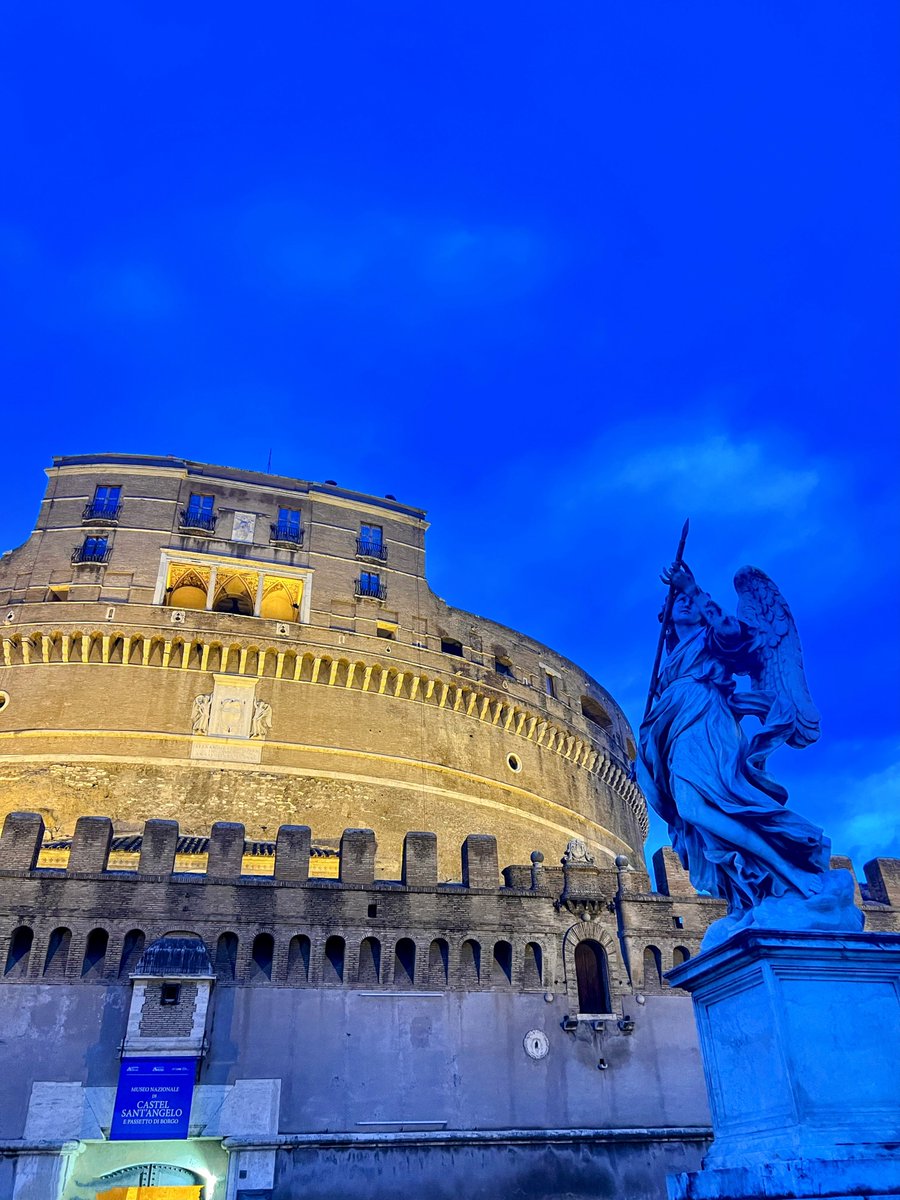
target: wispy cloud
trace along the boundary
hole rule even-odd
[[[357,211],[341,214],[275,201],[262,201],[222,217],[224,240],[248,280],[313,296],[319,292],[332,296],[346,291],[363,301],[358,289],[365,288],[406,296],[418,306],[431,302],[481,304],[498,303],[532,291],[546,278],[551,258],[546,241],[538,232],[520,224],[498,224],[447,215]]]
[[[900,741],[883,747],[872,744],[869,760],[878,763],[872,771],[863,775],[849,768],[828,780],[827,787],[832,796],[835,815],[830,831],[836,852],[850,855],[859,869],[868,858],[900,856]],[[859,746],[849,747],[848,757],[859,758]],[[879,763],[883,755],[890,761]]]
[[[642,449],[627,457],[618,468],[602,478],[601,489],[607,491],[620,489],[645,496],[653,492],[669,504],[697,513],[754,513],[791,510],[804,507],[820,484],[820,469],[806,465],[798,467],[779,461],[772,448],[757,440],[738,440],[723,432],[689,440],[671,442]]]

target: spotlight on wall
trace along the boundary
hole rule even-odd
[[[631,1016],[625,1015],[622,1019],[618,1020],[617,1025],[618,1029],[624,1034],[630,1034],[634,1031],[635,1023]]]

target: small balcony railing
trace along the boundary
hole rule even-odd
[[[72,554],[71,559],[72,565],[87,564],[104,564],[108,562],[110,554],[110,547],[105,547],[101,548],[82,545],[74,548]]]
[[[275,522],[270,525],[271,532],[270,541],[291,546],[297,548],[302,547],[304,539],[304,530],[300,525],[280,523]]]
[[[92,523],[113,524],[117,522],[121,508],[121,503],[117,502],[113,503],[92,500],[83,508],[82,521]]]
[[[382,600],[386,600],[387,590],[386,584],[382,583],[373,583],[361,580],[357,580],[356,585],[356,596],[361,597]]]
[[[383,562],[388,560],[388,552],[386,544],[382,541],[378,541],[370,539],[357,537],[356,542],[356,553],[358,557],[376,559]]]
[[[218,515],[188,508],[181,511],[180,518],[180,528],[210,534],[215,532]]]

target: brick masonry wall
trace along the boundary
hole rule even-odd
[[[188,1037],[191,1032],[197,997],[197,985],[193,983],[181,982],[177,1003],[163,1004],[163,983],[148,983],[145,990],[145,997],[139,1027],[140,1035],[147,1038],[164,1037]]]
[[[389,661],[358,669],[349,688],[347,659],[327,658],[314,684],[310,678],[316,659],[309,653],[295,682],[295,646],[290,646],[290,678],[275,679],[276,646],[266,661],[255,694],[272,706],[272,728],[262,750],[264,768],[248,777],[229,764],[190,764],[192,704],[196,695],[213,691],[212,673],[197,669],[197,658],[185,669],[180,641],[169,654],[169,666],[124,666],[114,639],[138,634],[99,635],[88,651],[73,637],[64,663],[61,633],[45,648],[38,639],[28,661],[0,671],[11,701],[0,714],[0,772],[6,809],[40,809],[54,830],[69,833],[78,814],[108,810],[125,830],[151,813],[180,816],[187,831],[200,831],[215,818],[240,819],[259,835],[283,820],[325,821],[322,836],[336,836],[347,822],[376,825],[391,863],[410,820],[461,839],[477,820],[504,839],[504,856],[522,859],[534,848],[558,858],[570,837],[577,836],[610,855],[640,853],[642,800],[618,768],[564,721],[549,722],[535,704],[521,705],[481,684],[459,693],[406,672],[398,688],[396,669]],[[331,663],[343,663],[333,681]],[[106,650],[110,662],[92,661]]]

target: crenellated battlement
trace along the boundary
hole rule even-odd
[[[867,915],[867,925],[870,917],[875,919],[874,928],[888,928],[878,923],[877,918],[880,913],[900,919],[900,859],[877,858],[864,863],[865,882],[858,881],[851,858],[844,856],[832,856],[830,860],[831,870],[848,870],[854,878],[856,903]],[[674,850],[664,846],[655,852],[652,859],[657,893],[674,899],[699,898],[687,873]]]
[[[217,822],[191,855],[179,854],[180,833],[177,821],[148,820],[140,837],[129,838],[131,866],[117,864],[110,818],[85,816],[78,820],[65,865],[44,866],[45,824],[37,812],[9,814],[0,837],[0,955],[7,981],[127,982],[143,947],[168,932],[189,930],[205,941],[221,983],[486,989],[574,988],[566,961],[576,941],[589,938],[605,947],[612,995],[665,991],[664,972],[697,953],[705,930],[724,911],[722,902],[696,893],[674,853],[668,847],[654,854],[656,884],[621,857],[612,868],[567,854],[560,866],[546,865],[536,852],[530,865],[499,868],[496,839],[473,832],[461,843],[458,880],[440,880],[436,834],[413,831],[404,836],[400,880],[375,879],[376,837],[371,829],[346,829],[340,839],[335,878],[314,877],[312,830],[304,825],[282,825],[269,855],[253,855],[254,870],[247,874],[248,844],[241,823]],[[877,859],[867,863],[858,899],[871,929],[900,929],[900,860]],[[179,869],[179,859],[193,859],[190,870]]]
[[[338,878],[310,878],[311,830],[306,826],[280,827],[268,876],[244,874],[245,830],[239,823],[217,822],[209,833],[203,870],[176,871],[179,824],[163,820],[146,821],[135,870],[111,867],[112,823],[107,817],[80,817],[64,867],[39,866],[45,831],[39,813],[16,813],[8,815],[0,842],[0,948],[7,982],[127,982],[145,945],[174,930],[189,931],[205,941],[220,983],[326,986],[541,990],[559,979],[559,936],[566,926],[540,888],[502,886],[494,837],[471,833],[461,845],[459,881],[438,882],[437,836],[428,832],[409,832],[404,839],[401,880],[375,880],[376,835],[369,829],[346,829],[340,840]],[[628,985],[621,968],[613,973],[619,990]]]

